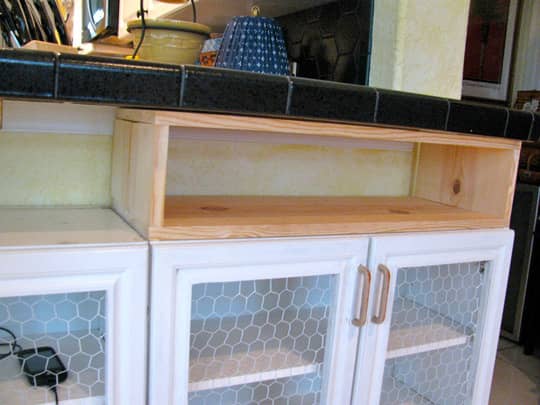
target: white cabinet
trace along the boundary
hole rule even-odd
[[[371,238],[369,269],[375,273],[370,304],[371,321],[366,326],[360,344],[353,404],[388,405],[487,405],[497,345],[513,237],[513,232],[506,230],[397,235]]]
[[[152,297],[150,363],[150,405],[306,404],[403,405],[408,404],[487,405],[513,236],[508,230],[405,234],[375,237],[349,237],[200,242],[157,242],[152,244]]]
[[[177,243],[173,242],[152,243],[152,292],[150,370],[150,404],[208,404],[314,404],[318,403],[343,404],[350,402],[356,347],[359,329],[352,324],[356,313],[356,286],[363,283],[362,272],[367,259],[368,237],[346,238],[327,238]]]
[[[146,375],[148,246],[132,230],[109,210],[61,210],[1,209],[0,217],[0,404],[19,405],[55,405],[54,387],[57,392],[60,405],[142,405],[146,403]],[[40,384],[39,375],[47,384]]]

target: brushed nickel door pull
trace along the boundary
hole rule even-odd
[[[383,274],[383,281],[378,313],[377,315],[373,316],[372,321],[377,324],[381,324],[385,321],[386,317],[387,307],[389,294],[390,282],[391,273],[387,266],[380,264],[377,269]]]
[[[353,325],[357,327],[361,327],[366,324],[367,318],[367,313],[368,307],[371,282],[371,274],[369,270],[366,266],[360,265],[358,268],[359,275],[358,280],[363,279],[363,285],[362,289],[360,309],[360,313],[358,317],[352,320]]]

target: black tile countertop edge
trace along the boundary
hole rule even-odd
[[[540,115],[491,105],[460,101],[362,86],[292,77],[259,74],[247,72],[187,65],[180,66],[109,58],[67,55],[45,52],[21,50],[0,50],[0,97],[25,98],[107,104],[122,106],[241,114],[369,124],[387,125],[513,138],[520,140],[538,141],[540,137]]]

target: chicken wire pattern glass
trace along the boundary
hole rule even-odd
[[[227,399],[236,395],[237,404],[269,403],[304,403],[302,399],[308,394],[312,405],[320,402],[320,384],[312,381],[319,381],[322,370],[334,291],[334,276],[326,275],[236,282],[198,284],[193,287],[190,345],[190,363],[189,376],[190,404],[214,404],[229,403]],[[213,402],[204,398],[214,398],[220,396],[224,402]],[[311,387],[307,394],[303,390],[307,384]],[[199,393],[205,391],[211,388],[213,392]],[[299,378],[304,384],[296,383]],[[275,388],[281,384],[283,389]]]
[[[54,393],[46,386],[35,386],[30,380],[35,367],[51,366],[55,361],[50,353],[41,351],[37,352],[38,348],[50,347],[54,350],[67,371],[67,375],[61,371],[49,374],[49,378],[43,373],[38,373],[37,377],[41,376],[48,381],[52,381],[57,390],[60,404],[68,400],[81,400],[85,398],[93,397],[93,404],[105,404],[105,348],[106,294],[102,291],[94,292],[70,293],[0,298],[0,327],[5,328],[0,330],[0,404],[20,405],[55,404]],[[22,357],[21,350],[31,350],[28,355]]]
[[[399,405],[403,404],[420,405],[462,405],[470,403],[474,379],[475,365],[473,361],[474,336],[478,328],[482,295],[485,283],[484,264],[479,262],[400,269],[397,275],[397,285],[392,314],[390,335],[382,389],[381,405]]]

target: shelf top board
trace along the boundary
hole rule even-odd
[[[165,204],[165,213],[162,227],[150,227],[149,238],[153,240],[243,238],[261,237],[361,234],[420,231],[496,228],[507,227],[506,220],[497,217],[412,197],[292,197],[194,196],[167,196]]]
[[[476,135],[466,135],[457,133],[418,129],[410,129],[382,126],[339,123],[323,122],[277,118],[255,117],[235,115],[135,109],[119,109],[117,115],[118,119],[146,124],[167,126],[183,128],[261,132],[272,134],[288,135],[292,137],[296,135],[308,135],[318,137],[350,139],[360,139],[384,141],[424,143],[465,146],[483,148],[520,150],[521,142],[514,139]]]
[[[142,238],[134,231],[117,215],[111,209],[93,208],[0,208],[0,248],[30,247],[37,246],[69,245],[118,244],[144,242]]]

